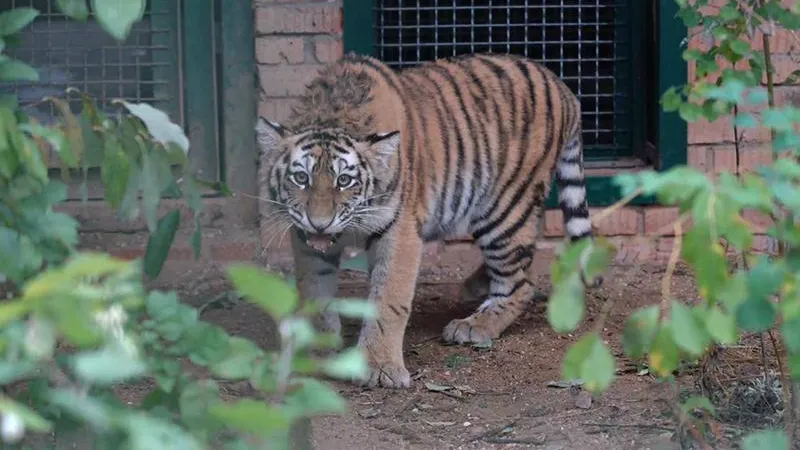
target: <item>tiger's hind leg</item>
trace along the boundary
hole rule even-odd
[[[530,273],[535,247],[535,243],[543,213],[539,194],[528,209],[522,208],[514,213],[509,214],[503,221],[475,238],[485,257],[486,276],[489,280],[489,289],[484,301],[473,314],[466,318],[451,321],[444,329],[443,338],[448,343],[478,343],[497,338],[526,308],[536,293]],[[470,277],[474,285],[478,279],[477,273]],[[531,219],[536,222],[535,226],[530,226]]]

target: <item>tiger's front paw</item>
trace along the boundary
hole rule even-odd
[[[367,387],[374,387],[378,386],[393,389],[402,389],[410,387],[410,375],[402,362],[400,363],[385,363],[381,364],[375,363],[370,364],[370,374],[366,380],[361,380],[361,385]]]
[[[472,343],[482,343],[497,337],[495,332],[485,325],[480,323],[475,317],[468,317],[470,318],[453,320],[446,326],[443,332],[443,338],[445,342],[457,344]]]

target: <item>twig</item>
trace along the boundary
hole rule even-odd
[[[674,240],[672,251],[668,263],[665,275],[662,280],[661,318],[665,318],[669,307],[669,300],[671,296],[670,292],[672,277],[679,258],[682,241],[682,230],[681,221],[674,222]]]
[[[547,435],[542,435],[540,436],[531,437],[525,438],[504,438],[493,436],[485,438],[484,441],[488,443],[499,444],[522,444],[543,445],[547,440]]]
[[[638,188],[630,194],[603,210],[592,216],[592,220],[593,224],[601,221],[612,214],[632,201],[642,193],[642,188]]]
[[[674,427],[669,427],[665,426],[648,424],[624,424],[602,423],[590,423],[581,423],[581,425],[587,426],[591,426],[611,428],[630,428],[647,429],[651,429],[663,431],[675,431]]]
[[[603,305],[600,313],[599,318],[595,324],[594,331],[599,335],[603,331],[605,323],[610,314],[613,307],[614,303],[615,296],[611,295],[612,296],[607,296]]]

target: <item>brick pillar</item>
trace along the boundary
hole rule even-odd
[[[276,122],[282,123],[288,118],[292,104],[322,66],[341,57],[343,53],[342,33],[343,29],[341,0],[330,1],[308,0],[255,0],[256,59],[258,66],[260,93],[258,109],[259,115]],[[281,249],[281,244],[288,245],[289,238],[274,235],[281,232],[276,224],[263,220],[269,213],[268,207],[263,202],[259,209],[261,220],[259,235],[261,245],[266,251],[262,253],[262,262],[269,266],[287,268],[286,249]],[[269,194],[260,186],[260,196],[264,197]],[[263,172],[258,176],[263,179]]]
[[[255,2],[256,22],[256,55],[261,89],[260,93],[259,114],[277,122],[284,121],[288,116],[292,102],[315,75],[321,66],[339,58],[343,54],[342,37],[342,7],[341,0],[331,1],[302,1],[292,0],[277,2],[260,0]]]

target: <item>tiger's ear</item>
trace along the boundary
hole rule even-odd
[[[269,154],[290,132],[280,124],[268,120],[263,117],[259,117],[255,128],[259,149],[262,154]]]
[[[400,131],[391,131],[393,132],[378,133],[369,135],[366,139],[372,154],[386,167],[388,167],[393,155],[397,153],[400,146]]]

